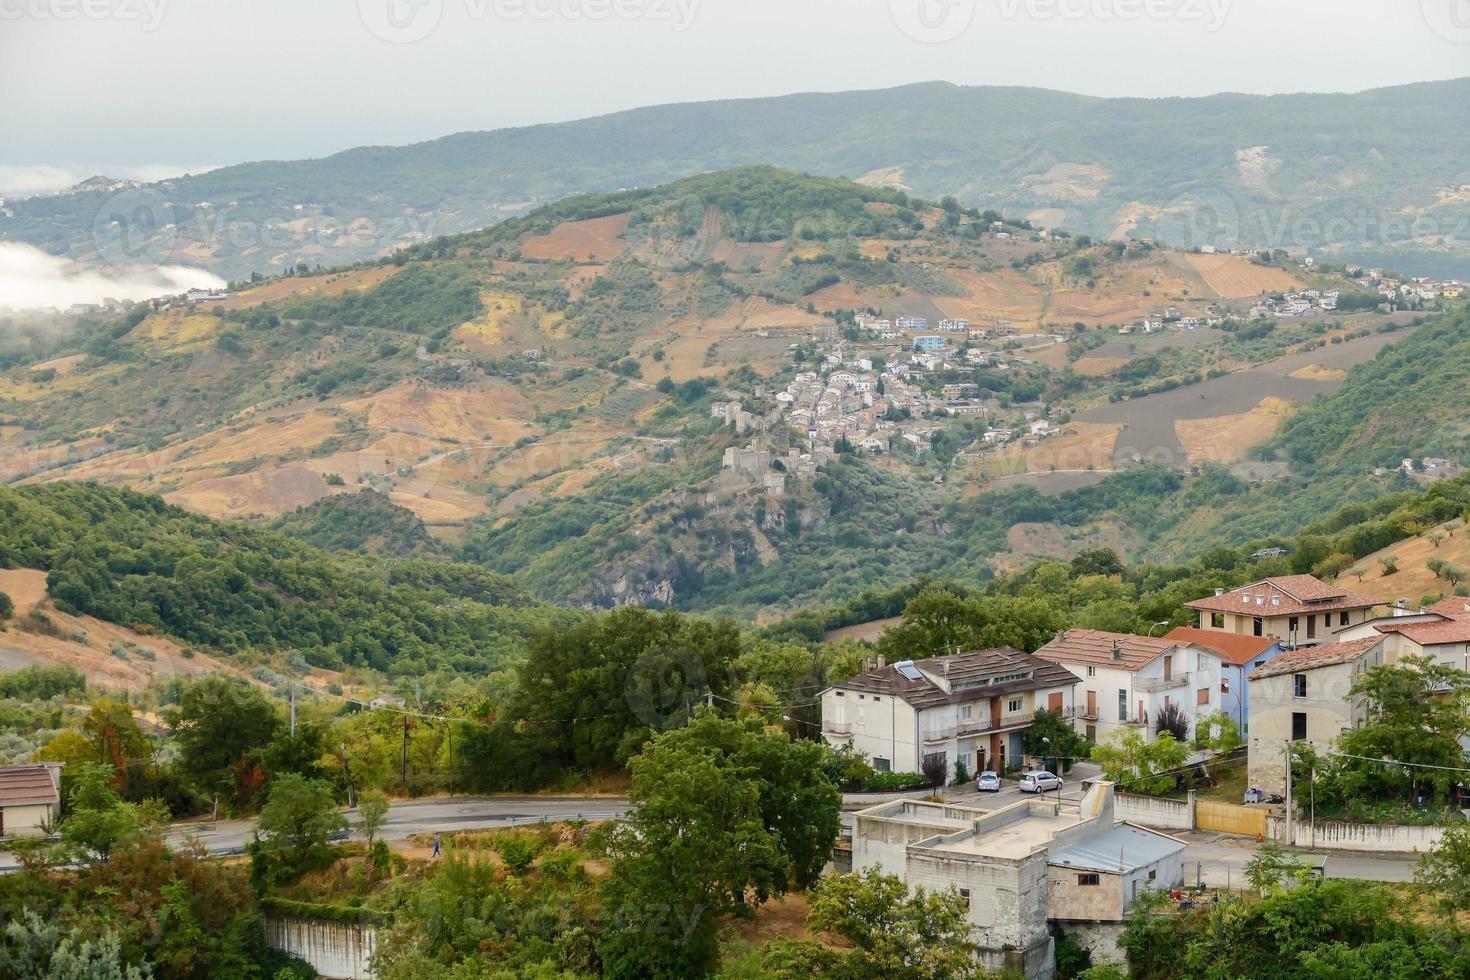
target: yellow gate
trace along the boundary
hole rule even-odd
[[[1266,836],[1268,811],[1263,808],[1256,808],[1212,802],[1198,801],[1196,805],[1195,824],[1197,829],[1260,838]]]

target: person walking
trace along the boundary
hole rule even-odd
[[[433,846],[432,857],[436,859],[440,857],[441,853],[441,844],[440,837],[436,834],[433,841]]]

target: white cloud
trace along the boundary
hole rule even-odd
[[[191,167],[172,164],[111,165],[103,164],[85,166],[44,164],[28,165],[0,164],[0,196],[12,196],[19,197],[52,194],[65,190],[92,176],[101,175],[110,178],[154,182],[186,174],[201,174],[217,168],[212,165]]]
[[[30,245],[0,242],[0,306],[15,309],[66,308],[78,303],[97,304],[108,298],[119,300],[139,300],[182,293],[191,288],[218,288],[225,285],[224,280],[204,270],[183,266],[142,266],[113,271],[90,269],[65,258],[52,256]]]

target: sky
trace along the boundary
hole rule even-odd
[[[885,87],[935,79],[970,85],[1030,85],[1104,96],[1192,96],[1222,92],[1346,91],[1470,75],[1470,0],[248,0],[0,0],[0,193],[40,192],[97,172],[123,177],[157,177],[250,160],[313,157],[364,144],[404,144],[457,132],[559,121],[662,103]]]

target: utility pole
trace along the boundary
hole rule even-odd
[[[1286,746],[1286,843],[1287,847],[1293,846],[1293,810],[1292,787],[1292,743],[1288,739]]]
[[[290,735],[294,739],[297,729],[296,696],[297,683],[293,681],[290,688]]]

